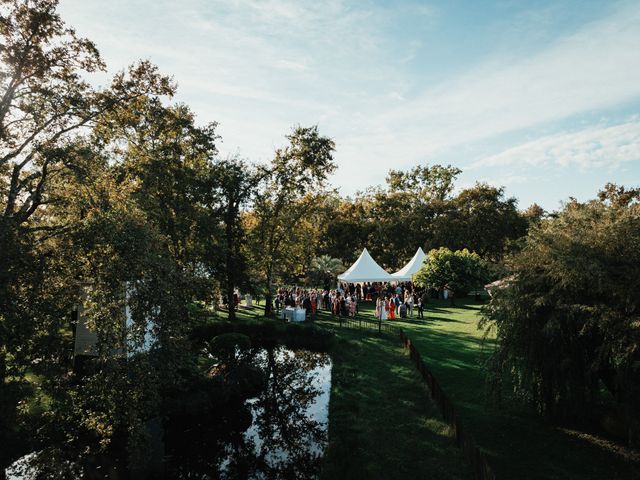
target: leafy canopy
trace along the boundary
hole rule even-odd
[[[421,287],[441,289],[447,288],[457,295],[463,295],[485,283],[487,279],[487,272],[483,261],[476,253],[466,250],[452,251],[444,247],[430,251],[423,265],[414,278],[414,283]]]

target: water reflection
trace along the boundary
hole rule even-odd
[[[173,418],[181,423],[179,428],[170,428],[167,437],[167,449],[171,459],[171,475],[183,478],[201,478],[306,479],[316,478],[319,472],[321,457],[327,442],[328,406],[331,376],[331,363],[328,355],[301,350],[291,351],[282,346],[254,351],[246,358],[244,367],[260,373],[260,388],[253,392],[252,398],[241,398],[247,389],[239,389],[237,397],[216,408],[211,409],[208,418]]]
[[[103,455],[90,457],[72,465],[80,478],[115,479],[137,478],[258,479],[310,479],[318,477],[321,458],[327,442],[328,412],[331,378],[331,362],[328,355],[304,350],[291,350],[281,347],[247,350],[235,361],[215,367],[209,377],[198,376],[187,379],[172,392],[166,392],[164,404],[164,422],[158,417],[149,421],[147,427],[149,438],[146,464],[127,468],[127,456],[123,448],[112,448]],[[46,455],[41,460],[35,452],[18,461],[5,472],[8,478],[23,480],[42,477],[46,469]]]

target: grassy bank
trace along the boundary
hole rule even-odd
[[[471,472],[462,459],[461,453],[454,447],[451,434],[431,402],[417,372],[395,338],[373,335],[363,336],[360,332],[343,329],[337,332],[338,338],[332,352],[333,365],[329,431],[330,443],[325,456],[322,479],[356,478],[377,479],[394,479],[419,478],[442,479],[471,478]]]
[[[430,303],[425,321],[412,320],[396,323],[402,326],[457,408],[465,425],[471,430],[478,443],[486,452],[490,463],[499,478],[560,479],[636,479],[638,465],[625,458],[622,450],[610,442],[581,432],[563,430],[546,423],[533,412],[508,396],[498,406],[492,399],[485,385],[485,373],[483,363],[494,347],[492,339],[484,342],[477,326],[481,304],[471,300],[458,300],[455,308],[443,300]]]
[[[588,433],[559,428],[546,422],[525,406],[507,395],[498,405],[486,389],[484,362],[494,347],[493,339],[484,340],[477,326],[481,304],[469,299],[459,300],[454,308],[445,301],[434,301],[429,304],[424,320],[411,319],[392,322],[405,330],[456,407],[466,428],[472,433],[499,478],[548,479],[640,479],[638,455],[612,442]],[[334,349],[334,379],[330,409],[332,442],[326,458],[326,478],[346,478],[360,472],[367,472],[363,478],[403,478],[420,474],[432,478],[452,478],[464,474],[443,458],[442,453],[460,459],[459,452],[451,452],[444,427],[437,412],[426,402],[418,403],[424,396],[417,372],[413,371],[396,338],[385,336],[379,337],[340,327],[332,316],[322,311],[317,318],[317,324],[336,330],[339,341]],[[360,304],[360,317],[373,319],[373,304]],[[413,474],[401,469],[403,462],[415,469]]]

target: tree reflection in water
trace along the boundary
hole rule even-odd
[[[263,370],[267,383],[259,396],[248,402],[253,415],[253,423],[242,438],[242,442],[230,445],[229,456],[222,475],[227,478],[306,479],[318,477],[321,457],[327,442],[327,411],[330,386],[330,375],[331,363],[328,355],[301,350],[293,351],[280,347],[264,349],[255,356],[256,364]]]
[[[331,364],[329,355],[302,350],[294,351],[278,346],[253,351],[244,357],[242,370],[262,377],[260,382],[245,380],[249,375],[236,372],[225,379],[215,378],[212,388],[219,392],[206,395],[210,405],[206,410],[189,408],[183,403],[183,413],[170,419],[165,437],[169,462],[167,473],[171,478],[198,478],[309,479],[318,477],[321,457],[327,442],[328,404],[330,388]],[[245,386],[260,384],[259,390]]]

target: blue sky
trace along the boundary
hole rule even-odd
[[[321,132],[335,139],[338,170],[331,180],[344,196],[383,182],[389,168],[406,169],[418,164],[451,164],[463,169],[458,189],[483,181],[506,188],[506,194],[518,198],[521,209],[535,202],[552,211],[571,195],[581,200],[592,198],[607,181],[640,187],[640,1],[452,1],[430,2],[401,1],[233,0],[61,0],[61,14],[80,34],[95,40],[112,73],[140,58],[149,59],[174,77],[180,88],[176,99],[190,104],[201,122],[220,122],[221,154],[237,154],[257,162],[267,161],[294,125],[318,124]]]

